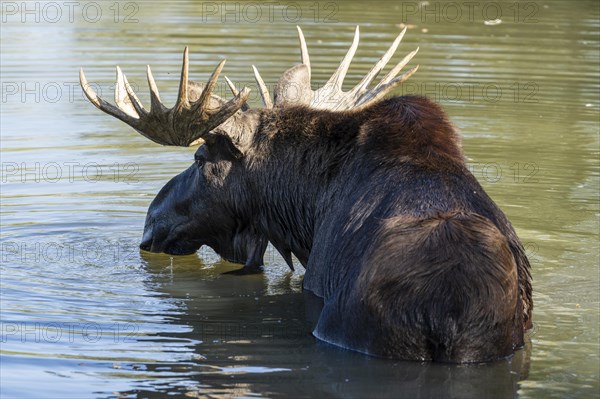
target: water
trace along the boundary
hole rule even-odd
[[[599,390],[598,152],[599,90],[599,7],[596,1],[476,2],[472,3],[362,2],[259,3],[153,2],[3,2],[1,32],[2,130],[1,393],[2,398],[249,397],[490,397],[551,398],[600,397]],[[316,341],[309,334],[313,309],[301,290],[302,266],[293,273],[270,248],[264,276],[228,276],[221,273],[236,268],[205,248],[192,256],[141,255],[137,249],[148,204],[165,182],[192,162],[192,150],[159,147],[91,106],[77,87],[79,66],[107,99],[111,99],[115,65],[120,65],[144,102],[148,100],[144,64],[151,64],[165,103],[174,102],[183,46],[191,46],[191,78],[204,81],[220,58],[229,59],[224,73],[238,84],[254,87],[249,64],[256,64],[269,85],[299,59],[295,25],[303,26],[313,63],[313,85],[323,84],[346,51],[355,24],[361,24],[361,45],[346,81],[355,84],[393,40],[403,22],[410,28],[394,60],[418,46],[420,70],[397,94],[424,93],[442,103],[463,135],[463,144],[474,174],[508,215],[528,249],[534,274],[534,328],[527,348],[506,362],[466,367],[385,361],[341,350]],[[487,26],[484,20],[501,19]],[[255,93],[250,103],[260,104]]]

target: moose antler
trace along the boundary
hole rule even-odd
[[[150,112],[144,108],[130,86],[126,77],[118,66],[116,67],[117,75],[117,83],[115,93],[115,106],[100,98],[88,83],[81,68],[80,73],[80,83],[86,96],[96,107],[128,124],[144,136],[159,144],[175,146],[189,146],[200,143],[206,138],[207,133],[224,122],[244,106],[251,90],[245,87],[227,102],[212,94],[219,75],[225,64],[225,60],[221,61],[214,71],[204,87],[196,82],[188,81],[188,46],[184,51],[181,76],[177,101],[174,107],[169,109],[162,104],[151,70],[147,65],[147,76],[150,89],[151,103]]]
[[[352,44],[339,66],[323,87],[313,92],[310,86],[311,66],[306,42],[301,28],[297,26],[301,51],[301,65],[297,65],[285,72],[279,81],[275,89],[275,106],[286,104],[304,104],[316,109],[345,110],[364,107],[380,99],[395,87],[409,78],[419,67],[417,65],[400,76],[396,77],[401,70],[414,56],[418,52],[418,48],[407,55],[394,67],[390,70],[380,82],[369,90],[369,86],[385,66],[394,54],[406,31],[406,28],[400,33],[386,52],[361,81],[353,88],[346,92],[342,92],[342,84],[358,46],[359,38],[359,27],[357,26]],[[263,103],[268,108],[271,101],[266,90],[262,89]],[[260,88],[265,86],[257,71],[254,67],[255,77]]]

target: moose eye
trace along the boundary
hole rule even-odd
[[[194,160],[195,164],[199,167],[202,167],[204,165],[205,161],[205,159],[201,157],[195,157]]]

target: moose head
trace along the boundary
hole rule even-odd
[[[418,49],[407,55],[375,86],[368,88],[394,54],[406,31],[400,33],[387,51],[357,86],[347,92],[342,92],[342,84],[358,45],[360,31],[357,26],[352,45],[331,78],[317,91],[311,89],[311,66],[305,38],[301,29],[297,27],[301,50],[301,64],[292,67],[282,75],[275,87],[272,101],[267,87],[256,68],[252,66],[263,104],[263,109],[250,109],[246,103],[251,90],[246,87],[240,90],[225,76],[234,97],[228,101],[212,93],[226,60],[220,62],[205,85],[188,79],[189,62],[188,47],[184,51],[177,103],[169,109],[162,102],[150,66],[147,67],[147,78],[150,91],[150,111],[143,107],[120,68],[116,67],[115,106],[100,98],[89,85],[81,68],[80,83],[88,100],[99,109],[129,125],[145,137],[160,145],[189,147],[201,144],[194,156],[195,163],[168,182],[160,191],[149,207],[140,249],[177,255],[193,253],[203,245],[208,245],[227,260],[245,264],[245,270],[255,270],[261,265],[268,240],[257,232],[247,180],[248,165],[262,151],[255,141],[257,131],[264,128],[264,120],[271,120],[276,111],[296,106],[306,106],[316,110],[356,110],[374,103],[413,74],[419,67],[415,67],[399,77],[397,75],[416,53]],[[293,271],[292,250],[283,239],[272,242]],[[276,129],[272,122],[269,128]]]

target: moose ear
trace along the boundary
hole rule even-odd
[[[310,84],[310,73],[306,64],[299,64],[287,70],[278,81],[274,91],[274,102],[276,106],[305,105],[309,105],[312,99],[313,95]]]
[[[239,159],[243,157],[243,153],[234,143],[231,138],[226,132],[219,129],[216,129],[209,133],[205,139],[205,141],[208,146],[209,151],[213,154],[223,158],[230,158]]]

